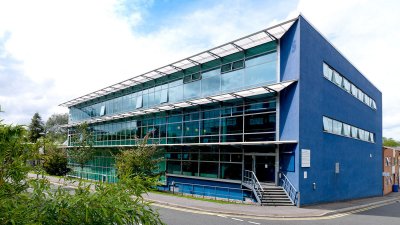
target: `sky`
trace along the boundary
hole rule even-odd
[[[275,1],[271,0],[113,0],[34,0],[0,0],[0,105],[3,112],[0,116],[6,123],[21,124],[28,124],[34,113],[38,111],[45,121],[53,113],[66,113],[67,109],[58,105],[64,102],[195,54],[297,16],[301,13],[309,21],[358,69],[383,92],[383,135],[400,140],[400,95],[398,91],[400,76],[397,67],[400,49],[400,12],[400,1],[394,0],[371,1],[363,0],[338,0],[334,1],[302,0]]]

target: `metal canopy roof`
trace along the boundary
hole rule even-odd
[[[265,141],[245,142],[223,142],[203,143],[189,143],[169,144],[154,144],[152,145],[163,146],[200,146],[219,145],[245,145],[243,146],[250,145],[277,145],[292,144],[296,144],[299,142],[296,140],[288,140],[284,141]],[[131,145],[115,145],[111,147],[128,147],[133,146]],[[100,147],[98,148],[105,147],[109,147],[111,146],[105,145],[97,145],[92,147]],[[73,146],[68,146],[67,148],[71,147],[75,147]]]
[[[96,98],[133,86],[171,74],[175,72],[195,66],[215,59],[251,48],[261,44],[276,40],[282,37],[283,35],[298,18],[294,18],[260,31],[222,45],[184,59],[146,73],[123,81],[99,90],[63,103],[59,105],[62,106],[69,107]]]
[[[184,108],[192,106],[201,105],[210,103],[215,102],[219,102],[234,99],[244,98],[248,97],[262,94],[279,92],[293,83],[297,80],[291,80],[289,81],[281,82],[259,87],[252,88],[238,91],[211,96],[209,97],[193,99],[171,104],[164,104],[144,109],[140,109],[129,112],[126,112],[118,114],[99,117],[66,125],[63,127],[71,127],[76,126],[85,122],[89,124],[103,122],[118,119],[141,115],[170,110],[175,109]]]

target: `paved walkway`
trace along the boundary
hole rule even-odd
[[[359,199],[350,201],[339,202],[315,205],[299,208],[292,206],[264,206],[240,204],[227,204],[191,199],[175,195],[167,195],[154,192],[151,192],[144,196],[143,197],[147,200],[153,202],[159,205],[164,205],[181,209],[187,209],[199,211],[235,215],[263,217],[285,218],[314,217],[319,217],[334,214],[347,212],[368,207],[384,204],[388,204],[392,202],[400,201],[400,193],[392,193],[385,196]],[[58,177],[46,176],[51,183],[64,183],[63,179]],[[29,174],[30,177],[36,177],[36,174]],[[76,184],[68,183],[69,186],[78,185]]]
[[[209,212],[225,214],[262,217],[275,217],[279,218],[300,217],[317,217],[334,214],[347,212],[367,207],[398,201],[400,201],[400,193],[392,193],[386,196],[360,199],[349,201],[321,204],[318,205],[299,208],[292,206],[263,206],[239,204],[225,204],[205,201],[185,198],[183,197],[168,195],[151,192],[147,196],[143,196],[148,200],[160,204],[172,206],[179,208],[185,208]]]

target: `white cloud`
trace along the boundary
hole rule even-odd
[[[259,6],[240,1],[221,1],[205,9],[181,13],[158,30],[145,34],[135,32],[135,26],[147,22],[142,19],[152,2],[143,0],[129,2],[127,10],[120,6],[126,2],[114,0],[58,1],[46,0],[28,1],[15,0],[0,2],[0,37],[7,32],[11,36],[4,42],[5,48],[0,53],[20,62],[18,71],[13,71],[24,81],[18,82],[5,82],[0,85],[8,85],[8,88],[27,90],[22,94],[5,93],[0,95],[0,101],[6,113],[1,115],[7,122],[28,123],[34,112],[39,111],[44,118],[55,112],[63,112],[67,110],[56,106],[60,103],[161,66],[218,44],[223,43],[241,35],[261,29],[271,22],[274,15],[255,10]],[[10,73],[0,73],[3,78],[10,77]],[[226,3],[230,3],[230,10],[226,10]],[[1,64],[1,68],[11,65]],[[242,14],[248,14],[246,19]]]
[[[7,113],[1,115],[8,122],[28,123],[35,110],[40,112],[44,118],[55,112],[62,112],[67,110],[56,106],[60,103],[175,61],[198,52],[259,30],[284,19],[291,11],[290,17],[297,16],[300,11],[351,61],[384,93],[384,135],[400,139],[400,114],[399,95],[395,92],[400,79],[396,75],[396,54],[400,51],[398,42],[400,38],[396,22],[400,21],[397,11],[398,7],[397,1],[373,2],[360,0],[332,1],[300,1],[296,10],[292,11],[296,6],[293,2],[279,1],[272,3],[268,1],[252,2],[241,0],[222,0],[201,8],[175,13],[173,18],[163,18],[163,24],[156,30],[146,33],[141,33],[135,30],[136,25],[146,26],[146,14],[153,1],[140,0],[131,2],[127,11],[122,13],[121,0],[76,0],[64,1],[42,0],[31,1],[11,0],[0,2],[0,38],[9,32],[9,38],[5,41],[5,49],[0,49],[0,60],[6,56],[18,62],[17,69],[13,71],[25,80],[18,85],[0,83],[0,88],[28,90],[22,94],[10,93],[0,95],[0,104]],[[0,76],[7,70],[6,65],[0,61]]]
[[[400,2],[395,0],[379,1],[353,0],[321,1],[313,0],[300,0],[297,9],[290,14],[296,16],[300,12],[332,43],[374,84],[378,87],[383,94],[383,135],[389,137],[400,139],[400,94],[398,94],[398,87],[400,83],[400,78],[397,67],[398,55],[400,51],[400,32],[397,28],[400,20],[400,14],[397,12],[400,7]]]

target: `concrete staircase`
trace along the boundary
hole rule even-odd
[[[263,205],[270,206],[293,206],[293,204],[282,187],[278,186],[277,185],[276,187],[274,183],[260,183],[264,191],[263,190],[262,196],[259,196],[261,200],[261,204]]]

